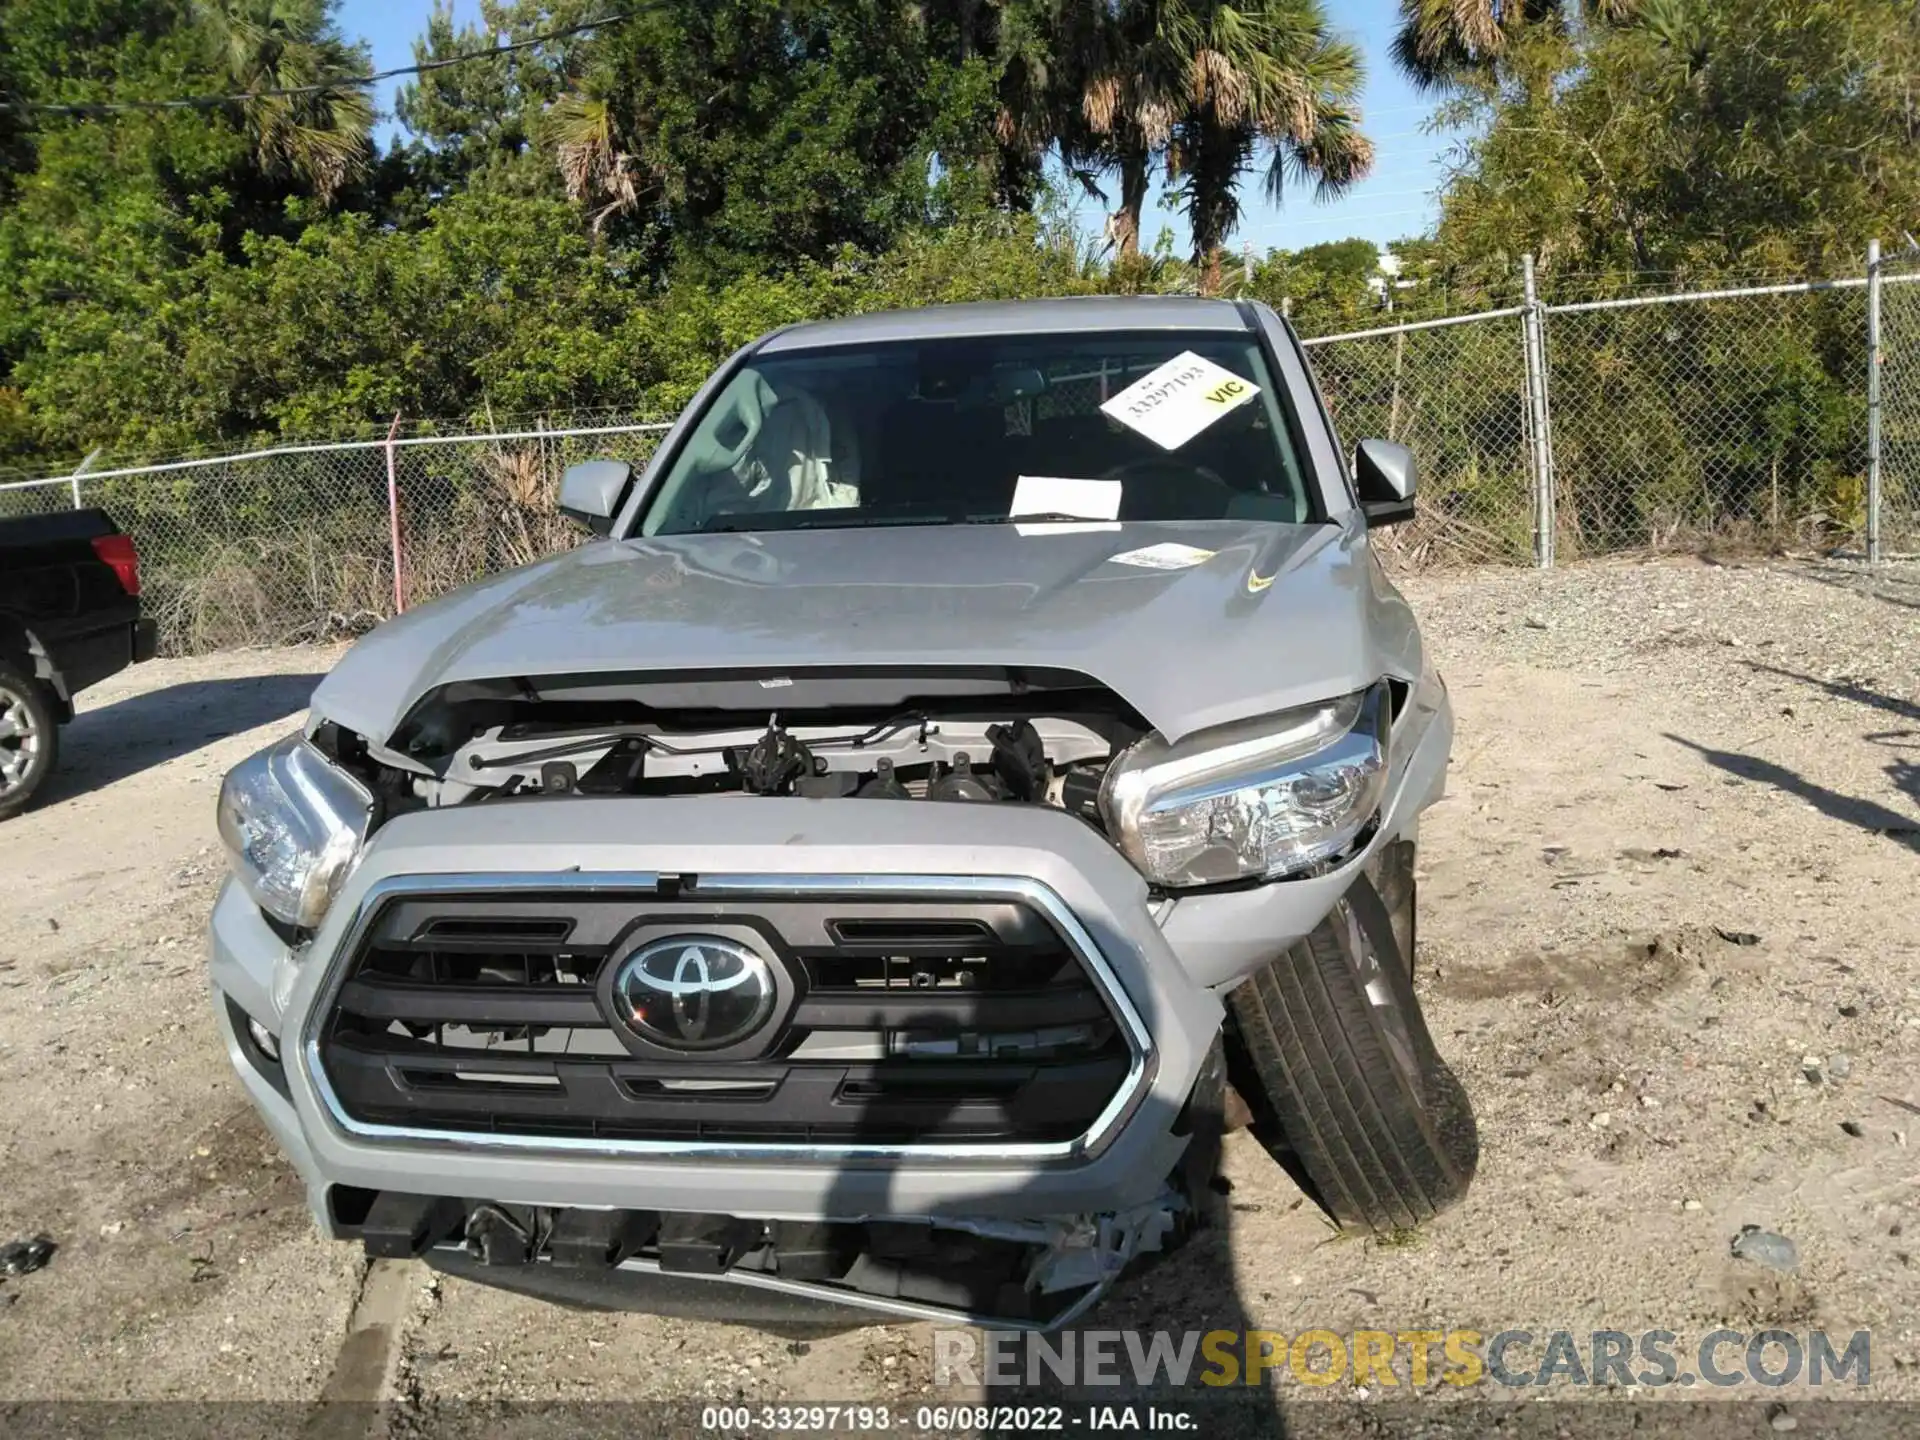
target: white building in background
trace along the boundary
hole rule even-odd
[[[1418,281],[1402,277],[1402,263],[1399,256],[1383,250],[1379,254],[1375,274],[1369,277],[1367,283],[1376,304],[1390,312],[1393,308],[1395,293],[1415,289]]]

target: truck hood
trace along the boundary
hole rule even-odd
[[[384,743],[423,696],[449,683],[544,675],[764,669],[795,676],[812,667],[1050,667],[1081,672],[1118,694],[1167,738],[1356,690],[1385,674],[1417,677],[1420,645],[1405,603],[1380,574],[1357,527],[1230,521],[1071,526],[898,527],[676,536],[594,543],[462,589],[387,623],[358,642],[314,692],[316,714]]]

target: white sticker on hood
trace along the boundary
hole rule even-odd
[[[1253,383],[1188,350],[1161,365],[1099,407],[1106,415],[1138,432],[1168,451],[1176,450],[1231,411],[1253,399],[1260,391]]]
[[[1216,552],[1174,542],[1165,542],[1115,555],[1109,558],[1114,563],[1156,570],[1176,570],[1190,568],[1212,558]]]

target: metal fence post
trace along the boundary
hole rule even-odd
[[[395,443],[401,420],[401,411],[396,411],[385,445],[390,527],[390,541],[393,572],[395,615],[405,612],[404,562],[397,488],[396,448]]]
[[[1523,255],[1524,308],[1522,316],[1533,475],[1535,490],[1535,557],[1538,568],[1551,568],[1555,562],[1555,499],[1547,373],[1544,338],[1544,312],[1537,293],[1533,255]]]
[[[72,473],[71,490],[73,509],[78,510],[84,508],[82,497],[81,477],[87,473],[102,452],[102,447],[95,447],[80,463]]]
[[[1867,443],[1866,544],[1868,563],[1878,563],[1881,557],[1880,519],[1882,474],[1881,319],[1882,264],[1880,240],[1869,240],[1867,255]]]

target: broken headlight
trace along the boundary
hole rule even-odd
[[[218,803],[218,829],[229,851],[233,872],[262,910],[285,923],[309,929],[318,925],[351,869],[367,833],[372,797],[364,787],[296,732],[239,763],[224,778]]]
[[[1149,881],[1172,889],[1288,875],[1342,855],[1376,818],[1385,791],[1390,703],[1384,683],[1327,703],[1204,731],[1170,745],[1155,733],[1135,744],[1110,768],[1100,800],[1110,834]]]

